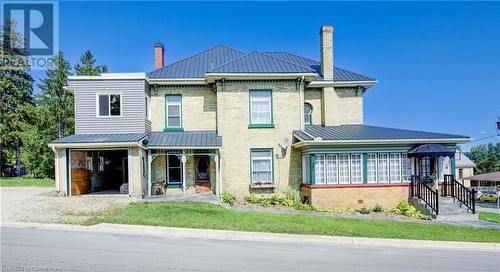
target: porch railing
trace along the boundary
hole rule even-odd
[[[422,201],[435,212],[437,216],[439,213],[439,206],[438,201],[439,195],[438,190],[434,190],[430,187],[421,181],[419,176],[413,175],[411,178],[410,187],[410,191],[411,197],[416,197]]]
[[[450,196],[459,201],[465,206],[475,215],[475,199],[476,189],[469,189],[456,180],[453,175],[444,175],[444,181],[442,193],[443,196]]]

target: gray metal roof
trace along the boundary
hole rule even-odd
[[[385,140],[436,139],[454,139],[461,138],[459,139],[470,138],[466,136],[447,134],[401,129],[389,128],[365,125],[349,125],[331,126],[307,125],[305,128],[305,132],[298,130],[294,131],[294,135],[305,140],[314,140],[311,136],[315,138],[319,137],[323,140],[329,140],[333,141],[338,140]]]
[[[455,163],[457,167],[475,167],[475,163],[462,152],[461,151],[457,151],[455,154]]]
[[[147,139],[148,142],[147,145],[148,148],[155,147],[217,147],[222,145],[222,137],[217,135],[215,131],[187,131],[183,132],[152,132]]]
[[[84,143],[109,143],[132,142],[137,142],[144,138],[149,134],[146,133],[131,133],[127,134],[82,134],[72,135],[62,138],[56,140],[51,143],[55,144]]]
[[[317,80],[322,80],[320,62],[313,60],[287,52],[266,52],[260,53],[255,51],[247,54],[241,51],[223,45],[219,45],[166,66],[160,69],[148,73],[148,78],[203,78],[207,72],[242,73],[279,73],[302,72],[314,72],[318,74]],[[337,67],[334,67],[334,81],[372,81],[375,79]]]

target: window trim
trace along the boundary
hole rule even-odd
[[[304,113],[304,124],[307,125],[311,125],[312,123],[313,106],[309,102],[305,102],[303,107]],[[306,118],[305,109],[306,106],[309,106],[311,110],[309,116],[310,116],[309,121],[310,122],[306,122]]]
[[[166,185],[179,185],[183,184],[183,178],[184,180],[183,173],[183,164],[181,160],[181,158],[178,158],[180,162],[180,166],[178,167],[170,167],[169,158],[167,157],[171,156],[175,156],[178,157],[178,154],[169,154],[165,156],[166,174]],[[180,172],[180,176],[181,178],[179,182],[170,182],[170,168],[179,168]]]
[[[119,118],[123,116],[123,97],[122,92],[97,92],[96,95],[96,118]],[[110,100],[111,102],[110,96],[112,95],[116,95],[120,96],[120,115],[111,115],[111,109]],[[107,95],[108,97],[108,102],[109,106],[108,111],[108,115],[100,115],[100,111],[99,96],[101,96],[102,95]]]
[[[274,148],[250,148],[249,157],[250,168],[249,179],[249,184],[251,185],[264,184],[275,184],[274,169]],[[253,181],[253,165],[252,152],[255,151],[270,151],[271,155],[270,157],[271,161],[271,182],[261,183],[257,183]]]
[[[248,109],[249,119],[249,123],[248,127],[249,129],[258,128],[275,128],[274,124],[273,113],[273,93],[272,89],[250,89],[248,93],[248,97],[249,105]],[[266,124],[254,124],[252,121],[252,92],[268,92],[270,96],[270,123]]]
[[[183,98],[182,94],[165,94],[164,111],[165,109],[165,126],[164,131],[168,131],[172,132],[177,131],[184,131],[183,126]],[[170,97],[176,96],[180,96],[180,98],[179,107],[180,107],[179,112],[180,124],[177,128],[177,126],[173,127],[168,125],[168,101],[167,97],[171,96]]]

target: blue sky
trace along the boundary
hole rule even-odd
[[[201,3],[185,2],[60,2],[60,47],[74,65],[83,51],[90,48],[100,63],[107,64],[111,72],[151,71],[153,67],[153,44],[157,41],[164,42],[167,64],[221,43],[245,51],[287,51],[319,60],[319,27],[324,24],[334,24],[334,38],[335,65],[376,78],[380,82],[364,96],[365,124],[467,135],[477,139],[496,134],[495,123],[500,113],[500,20],[500,3],[442,2],[385,2],[381,3],[373,2],[233,2]],[[472,143],[473,145],[499,139],[498,137]],[[42,74],[37,72],[33,75],[37,78]]]

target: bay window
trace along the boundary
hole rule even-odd
[[[379,183],[384,183],[389,182],[389,155],[387,154],[378,154],[378,180]]]
[[[367,154],[367,182],[370,183],[377,183],[377,154]]]
[[[362,155],[360,154],[351,154],[351,183],[363,183],[363,173],[362,175],[363,170],[362,159]]]
[[[350,178],[349,169],[350,169],[349,164],[349,154],[339,154],[339,171],[338,169],[339,175],[339,183],[342,184],[347,184],[350,182]]]

